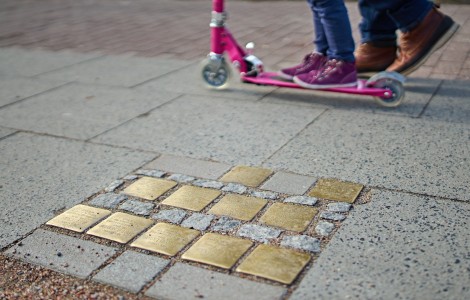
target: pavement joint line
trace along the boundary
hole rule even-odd
[[[20,99],[10,103],[8,103],[2,106],[0,106],[0,109],[4,109],[5,108],[13,105],[19,103],[29,100],[29,99],[34,97],[43,95],[54,91],[71,84],[71,82],[67,82],[65,83],[60,85],[40,92],[26,97]]]
[[[189,64],[170,71],[166,73],[144,81],[135,85],[129,87],[130,89],[134,89],[135,88],[153,81],[165,76],[167,76],[177,72],[194,65],[198,63],[197,61],[192,61],[194,62],[189,61],[188,60]]]
[[[41,76],[58,71],[60,71],[69,68],[73,66],[79,65],[84,63],[88,63],[88,62],[105,58],[106,56],[105,54],[99,53],[100,55],[96,57],[94,57],[81,61],[63,66],[52,70],[47,71],[37,74],[31,76],[31,78],[36,78],[40,76]]]
[[[19,131],[15,129],[13,132],[1,137],[0,136],[0,141],[1,141],[8,138],[13,136],[17,134],[17,133],[21,131]],[[4,128],[6,128],[5,126]],[[10,129],[9,127],[8,129]]]
[[[289,139],[275,151],[260,163],[262,166],[278,153],[285,147],[293,140],[302,134],[305,130],[322,117],[325,113],[329,111],[329,109],[327,108],[313,119],[312,121],[305,125],[305,127],[300,130],[293,136]]]
[[[122,244],[110,241],[105,238],[87,235],[88,230],[83,233],[75,233],[63,228],[46,225],[41,225],[40,228],[59,233],[105,245],[110,245],[115,248],[119,249],[118,253],[104,263],[89,276],[90,279],[126,250],[130,250],[165,258],[168,258],[168,256],[132,247],[129,245],[142,235],[145,230],[133,237],[129,242]],[[274,240],[269,243],[278,247],[280,242],[287,236],[297,236],[301,234],[313,235],[320,240],[320,248],[324,249],[334,233],[327,237],[316,235],[313,226],[319,222],[319,212],[309,221],[308,226],[301,232],[294,232],[289,230],[281,229],[281,234]],[[251,280],[277,285],[276,281],[251,275],[239,274],[235,270],[244,260],[258,245],[263,244],[255,240],[249,250],[243,254],[241,258],[225,273],[242,278],[247,278]],[[167,268],[159,273],[152,282],[155,282],[176,262],[182,261],[188,263],[187,261],[182,259],[181,255],[187,251],[193,245],[203,236],[205,232],[212,232],[212,227],[222,216],[211,219],[210,225],[207,230],[199,231],[201,234],[195,239],[189,243],[174,256],[169,258],[171,262]],[[192,183],[177,182],[177,185],[158,198],[156,205],[152,213],[159,211],[163,206],[160,202],[182,186],[188,186]],[[257,214],[255,218],[247,222],[242,222],[239,226],[246,224],[259,224],[259,219],[273,203],[283,203],[277,200],[267,200],[267,204]],[[113,193],[118,194],[128,186],[139,179],[125,180],[125,183],[117,188]],[[298,272],[304,273],[313,263],[320,254],[310,252],[312,259],[304,268]],[[337,202],[318,200],[323,204],[316,203],[315,207],[320,210],[324,210],[327,204]],[[82,202],[81,204],[90,205],[90,201],[103,193],[103,191],[99,191]],[[200,213],[205,214],[217,200],[217,199],[205,207]],[[360,205],[362,197],[366,190],[365,188],[358,197],[355,205]],[[293,281],[290,285],[283,285],[287,287],[295,285],[300,281],[299,277]],[[173,175],[171,172],[163,172],[163,178],[167,178]],[[116,212],[123,212],[127,214],[135,215],[117,208],[110,210]],[[220,272],[220,268],[209,266],[204,266],[206,268]],[[239,238],[235,230],[227,235]],[[292,194],[282,194],[280,200],[287,198]],[[229,192],[223,192],[217,197],[220,198],[227,194],[233,194]],[[341,222],[336,222],[334,232],[339,228]],[[137,168],[129,174],[137,173],[143,168]],[[192,212],[183,219],[188,219],[189,217],[198,212]],[[153,283],[149,283],[141,292],[149,288]],[[153,220],[153,224],[159,223],[159,220]],[[202,266],[197,263],[190,263],[191,265]],[[260,190],[261,182],[255,189]],[[142,200],[138,196],[130,198]],[[272,172],[269,177],[273,176],[277,172]],[[293,249],[296,251],[305,252],[300,249]],[[243,194],[249,195],[249,190]],[[136,177],[143,178],[143,174]],[[316,184],[312,183],[312,188]],[[149,201],[144,200],[144,202],[153,202]]]
[[[444,80],[440,80],[438,85],[436,89],[434,89],[433,93],[427,102],[423,107],[421,111],[416,118],[416,119],[420,119],[423,115],[430,104],[431,102],[440,90],[444,82]]]

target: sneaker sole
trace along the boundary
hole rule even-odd
[[[453,23],[447,30],[427,52],[419,59],[408,67],[398,72],[399,73],[403,75],[408,75],[423,65],[430,56],[448,42],[453,35],[457,32],[460,26],[457,23],[453,22]]]
[[[318,85],[313,84],[309,84],[304,82],[300,80],[296,77],[294,77],[293,80],[296,83],[300,86],[305,88],[312,89],[328,89],[333,88],[352,87],[357,86],[357,81],[351,83],[339,84]]]
[[[294,77],[290,75],[280,72],[278,72],[277,75],[281,78],[287,80],[292,81]]]

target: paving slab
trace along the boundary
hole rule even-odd
[[[135,119],[123,125],[93,139],[93,141],[167,153],[201,159],[211,159],[225,163],[238,164],[258,164],[268,157],[295,135],[323,111],[311,108],[288,107],[275,104],[253,103],[240,100],[191,96],[183,96],[151,112],[147,117]],[[149,136],[159,136],[149,140]]]
[[[335,93],[317,92],[306,90],[279,89],[263,98],[262,102],[275,103],[281,103],[285,105],[298,105],[310,107],[327,108],[363,112],[370,112],[388,115],[398,115],[415,117],[419,116],[438,88],[441,81],[436,79],[408,78],[404,85],[405,89],[405,95],[402,103],[399,107],[393,108],[389,108],[383,107],[376,103],[372,97],[368,97],[353,95],[347,95]]]
[[[66,83],[62,81],[45,81],[36,79],[24,78],[2,78],[0,81],[0,107],[23,99],[46,91],[64,84]]]
[[[188,62],[177,60],[153,58],[142,58],[123,55],[121,56],[106,56],[78,64],[39,76],[40,78],[55,79],[60,79],[64,80],[91,84],[130,87],[179,69],[188,64]],[[152,94],[158,94],[162,92],[161,90]]]
[[[340,111],[332,111],[326,113],[267,161],[265,165],[274,169],[279,168],[302,174],[341,179],[364,184],[464,200],[470,200],[470,186],[468,180],[470,169],[468,162],[470,155],[469,125],[404,118],[392,116],[374,115]]]
[[[128,89],[88,86],[72,84],[54,90],[4,108],[0,110],[0,125],[26,130],[81,139],[88,139],[142,114],[174,98],[177,94],[165,93],[159,93],[155,95],[145,95]]]
[[[79,277],[80,278],[85,278],[115,254],[116,249],[106,246],[64,235],[40,229],[39,229],[12,248],[5,252],[6,254],[22,260],[64,273]]]
[[[32,76],[58,69],[75,64],[96,58],[102,55],[97,53],[89,53],[85,54],[72,51],[61,51],[55,52],[40,50],[30,50],[13,47],[11,48],[0,48],[0,77],[9,78],[14,78],[20,76]],[[59,82],[63,80],[63,78],[58,78]]]
[[[0,140],[0,164],[2,168],[2,173],[9,175],[0,177],[0,199],[11,199],[7,201],[0,201],[0,248],[9,244],[55,216],[58,211],[71,207],[105,187],[109,184],[110,178],[118,178],[122,176],[153,158],[153,154],[90,144],[57,138],[20,133]]]
[[[467,81],[444,81],[437,94],[433,98],[423,115],[424,118],[432,120],[444,121],[451,123],[459,123],[470,124],[470,100],[468,96],[470,93],[470,87]]]
[[[132,251],[127,251],[122,254],[109,265],[102,270],[93,277],[94,280],[107,284],[109,284],[136,293],[138,292],[160,272],[168,265],[169,260]]]
[[[357,206],[306,275],[290,299],[311,299],[313,295],[320,299],[468,299],[470,295],[468,284],[470,280],[470,262],[468,252],[470,248],[470,207],[468,203],[453,201],[444,201],[433,198],[388,191],[374,191],[371,203]]]
[[[147,290],[146,295],[160,299],[179,299],[183,300],[190,299],[212,299],[216,300],[221,299],[248,299],[256,300],[261,299],[281,299],[287,290],[284,287],[255,282],[240,278],[181,263],[176,263],[166,274]]]
[[[137,87],[135,89],[145,92],[155,93],[162,91],[168,91],[194,95],[238,99],[242,99],[250,101],[254,101],[259,100],[276,89],[276,87],[260,86],[241,83],[239,77],[235,71],[233,72],[234,76],[229,81],[227,88],[218,90],[208,88],[202,78],[201,65],[196,62],[186,68],[182,69],[178,71],[148,82]]]

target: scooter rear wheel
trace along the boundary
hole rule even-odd
[[[400,105],[403,99],[405,90],[402,83],[398,80],[391,78],[382,78],[375,82],[373,85],[374,88],[389,89],[391,93],[391,97],[387,98],[388,97],[374,97],[377,103],[382,106],[389,107],[396,107]]]
[[[231,70],[229,66],[226,62],[224,58],[218,59],[217,60],[208,58],[202,62],[202,67],[201,74],[204,81],[209,88],[216,89],[222,89],[227,87],[229,80],[231,76]]]

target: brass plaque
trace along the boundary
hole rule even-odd
[[[211,214],[228,216],[233,218],[242,220],[246,221],[250,221],[266,204],[267,200],[261,198],[249,197],[238,195],[230,194],[225,196],[207,212]]]
[[[131,244],[132,247],[136,247],[171,256],[175,255],[195,238],[199,235],[199,231],[178,226],[165,223],[158,223],[137,239]]]
[[[252,187],[256,187],[260,185],[268,177],[273,173],[271,170],[267,169],[245,166],[236,166],[230,171],[221,178],[220,180],[224,182],[233,182],[242,184],[248,186]]]
[[[153,221],[145,218],[135,216],[128,214],[117,212],[112,215],[108,218],[89,230],[88,234],[104,238],[121,243],[126,243],[132,239],[148,227],[153,223]]]
[[[254,275],[273,280],[286,284],[291,284],[309,261],[310,259],[310,255],[292,250],[269,245],[259,245],[239,266],[236,271],[249,274]]]
[[[77,232],[83,232],[89,227],[111,214],[109,210],[102,209],[84,205],[77,205],[50,220],[45,224],[63,228]]]
[[[304,231],[318,212],[315,208],[291,204],[283,203],[274,203],[267,210],[260,219],[260,222],[268,225],[277,227],[289,230],[300,232]]]
[[[350,203],[354,203],[354,202],[361,191],[364,185],[349,182],[345,182],[334,179],[320,179],[317,183],[313,189],[309,194],[309,196],[331,200],[346,202]]]
[[[133,183],[125,189],[124,189],[123,193],[133,196],[149,200],[154,200],[178,184],[173,181],[162,179],[147,177],[143,177]]]
[[[238,260],[253,244],[251,241],[219,234],[211,233],[207,233],[200,239],[182,255],[183,259],[199,262],[227,269],[230,269]]]
[[[199,187],[191,186],[183,186],[163,201],[162,200],[162,204],[178,207],[194,211],[200,211],[210,203],[222,193],[217,190]]]

